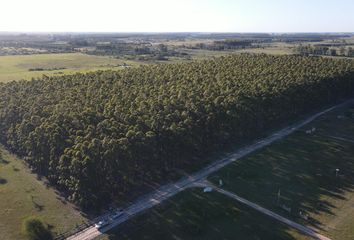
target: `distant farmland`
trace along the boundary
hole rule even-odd
[[[138,64],[131,61],[126,61],[108,57],[88,55],[77,53],[63,53],[59,54],[42,54],[28,55],[6,56],[0,56],[0,82],[8,82],[14,80],[18,80],[22,79],[29,80],[32,78],[40,77],[43,75],[53,76],[67,74],[71,74],[77,72],[88,72],[97,70],[118,69],[122,69],[121,65],[125,63],[129,65],[134,65]]]

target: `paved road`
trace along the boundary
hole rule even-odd
[[[290,220],[275,213],[256,204],[236,195],[236,194],[230,192],[222,189],[210,183],[204,183],[199,186],[207,186],[211,187],[218,192],[236,200],[258,211],[287,225],[315,239],[322,240],[331,240],[331,239],[320,234],[314,230],[310,228],[297,223]]]
[[[68,238],[70,240],[87,240],[92,239],[128,220],[134,216],[152,207],[173,196],[183,190],[192,186],[199,181],[204,179],[212,173],[241,158],[274,142],[287,136],[322,115],[336,108],[343,106],[348,103],[353,101],[353,99],[322,111],[298,123],[285,128],[276,132],[270,136],[259,141],[249,146],[242,148],[222,159],[213,163],[199,171],[172,184],[168,184],[161,187],[157,190],[137,200],[131,205],[125,209],[125,215],[116,220],[112,221],[109,225],[99,230],[98,230],[93,226],[89,227],[78,233]],[[103,218],[107,217],[107,215],[100,217]]]

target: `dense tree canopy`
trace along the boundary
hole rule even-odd
[[[153,181],[157,175],[167,175],[174,170],[198,160],[194,157],[204,154],[208,151],[219,149],[227,142],[253,138],[265,131],[291,119],[320,107],[354,95],[354,62],[349,60],[311,57],[254,55],[245,54],[217,58],[198,62],[145,66],[135,69],[128,69],[116,72],[110,71],[71,75],[0,84],[0,139],[9,149],[23,157],[29,165],[39,173],[44,175],[60,189],[68,193],[73,201],[84,207],[96,206],[104,200],[108,201],[126,192],[143,181]]]

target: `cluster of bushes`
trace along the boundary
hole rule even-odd
[[[53,235],[48,226],[39,219],[35,217],[32,217],[25,219],[23,223],[22,230],[23,235],[29,240],[51,240],[53,239]]]

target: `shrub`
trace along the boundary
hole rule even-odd
[[[23,223],[23,231],[25,236],[30,240],[49,240],[53,239],[52,233],[51,232],[40,219],[34,217],[30,217],[30,218],[25,219]]]

